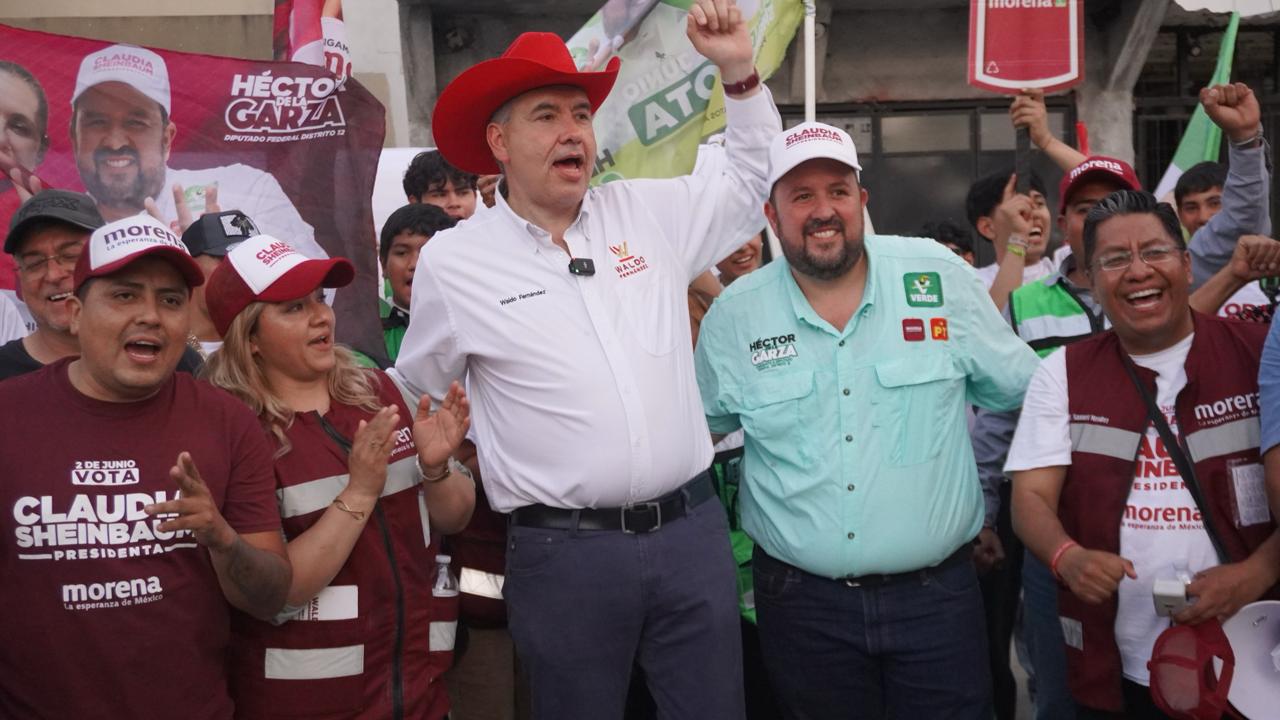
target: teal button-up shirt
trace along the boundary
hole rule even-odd
[[[815,574],[832,578],[908,571],[935,565],[978,534],[983,521],[983,501],[966,424],[966,402],[1000,411],[1018,408],[1038,359],[1001,318],[980,279],[954,253],[928,239],[866,235],[868,274],[862,302],[844,329],[834,328],[813,310],[782,260],[735,281],[715,302],[702,323],[696,354],[697,375],[709,426],[717,434],[746,429],[741,508],[744,528],[770,555]]]

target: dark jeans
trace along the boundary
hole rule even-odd
[[[569,531],[510,526],[504,596],[508,605],[509,627],[520,658],[530,677],[534,720],[614,720],[622,717],[633,665],[638,662],[663,720],[743,720],[744,708],[736,585],[736,565],[731,554],[724,508],[712,498],[691,509],[685,518],[669,522],[653,533],[634,535],[613,531]]]
[[[762,651],[783,716],[796,720],[830,720],[834,718],[956,719],[989,720],[992,715],[991,687],[981,597],[972,563],[968,560],[881,585],[850,587],[844,582],[814,576],[768,556],[757,547],[753,560],[756,602]]]

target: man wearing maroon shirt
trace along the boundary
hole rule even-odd
[[[269,619],[282,607],[292,574],[283,547],[266,437],[253,414],[230,395],[175,371],[188,334],[190,292],[204,277],[178,238],[148,216],[134,216],[94,231],[76,265],[69,317],[82,352],[0,384],[0,407],[24,410],[0,415],[0,611],[0,718],[134,717],[230,718],[234,709],[227,692],[225,668],[230,606]]]

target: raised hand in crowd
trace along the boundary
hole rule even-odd
[[[1044,92],[1040,89],[1024,89],[1012,101],[1009,112],[1012,125],[1016,128],[1027,128],[1032,142],[1052,159],[1056,165],[1065,171],[1071,170],[1086,160],[1086,156],[1053,135],[1049,127],[1047,109],[1044,99]]]
[[[172,190],[177,219],[166,223],[156,202],[153,198],[145,198],[144,203],[147,212],[160,222],[167,224],[174,234],[181,236],[192,223],[198,218],[192,213],[186,200],[184,188],[179,184],[174,184]],[[203,214],[217,213],[222,211],[217,199],[217,184],[209,186],[205,196],[205,208]]]
[[[1246,84],[1237,82],[1229,84],[1219,85],[1203,88],[1200,93],[1200,101],[1209,117],[1224,133],[1231,142],[1244,142],[1258,135],[1261,130],[1261,111],[1256,96]]]
[[[24,202],[45,188],[40,178],[15,161],[12,155],[0,150],[0,171],[13,185],[20,201]]]
[[[754,51],[742,12],[732,0],[697,0],[689,9],[687,20],[687,34],[696,51],[711,61],[720,69],[723,83],[728,84],[740,82],[747,79],[755,72],[753,59]],[[737,96],[742,99],[759,92],[758,87]]]
[[[1100,604],[1115,594],[1121,580],[1126,576],[1132,579],[1137,579],[1136,571],[1131,561],[1118,555],[1102,551],[1089,550],[1077,545],[1068,549],[1061,555],[1057,569],[1062,579],[1067,585],[1071,592],[1084,601],[1093,604]]]
[[[343,495],[352,494],[352,504],[358,507],[371,507],[381,495],[386,479],[387,464],[391,452],[395,446],[394,433],[399,421],[399,414],[395,406],[383,406],[370,421],[360,421],[353,439],[348,461],[350,481]]]
[[[477,178],[477,185],[476,189],[486,207],[493,207],[495,202],[495,194],[498,183],[502,176],[494,174],[492,175],[482,175]]]
[[[1237,243],[1229,264],[1231,273],[1239,280],[1244,283],[1271,276],[1280,275],[1280,241],[1261,235],[1246,235],[1241,237]]]

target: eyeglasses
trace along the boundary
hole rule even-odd
[[[1154,266],[1168,263],[1179,257],[1181,249],[1173,245],[1157,245],[1144,248],[1138,252],[1138,257],[1149,266]],[[1129,268],[1133,262],[1134,256],[1133,252],[1123,251],[1102,255],[1095,259],[1094,266],[1106,272],[1118,272]]]
[[[64,270],[73,270],[81,254],[81,247],[71,251],[65,251],[54,255],[44,256],[23,256],[18,268],[21,273],[31,276],[42,276],[47,272],[49,262],[54,261]]]

